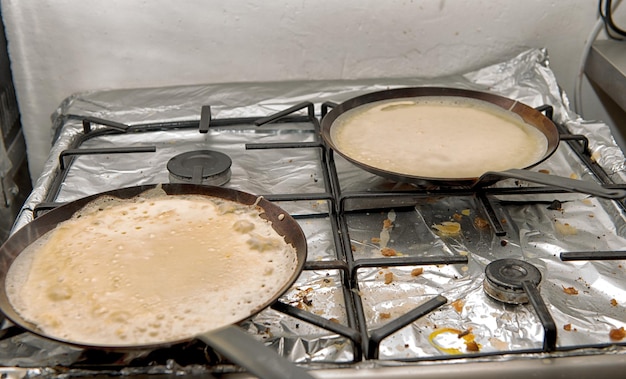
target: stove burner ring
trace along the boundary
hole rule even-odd
[[[175,183],[189,183],[211,185],[220,186],[230,181],[231,173],[230,169],[232,162],[231,158],[227,155],[217,151],[207,150],[197,150],[183,153],[175,156],[168,161],[167,168],[170,173],[170,182]]]
[[[529,298],[522,285],[525,281],[535,286],[539,286],[542,279],[541,273],[536,267],[531,264],[521,260],[508,258],[494,261],[488,264],[485,270],[485,278],[483,284],[483,288],[486,294],[498,301],[509,304],[525,304],[529,302]]]

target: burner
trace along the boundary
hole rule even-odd
[[[528,282],[534,286],[538,286],[542,278],[540,271],[534,266],[524,261],[516,259],[499,259],[488,264],[485,270],[485,279],[483,283],[484,290],[492,299],[509,304],[524,304],[529,302],[529,298],[522,285],[523,282]]]
[[[222,185],[228,182],[231,176],[231,171],[230,169],[232,161],[229,156],[220,152],[208,150],[200,150],[183,153],[175,156],[168,161],[167,168],[170,173],[170,181],[173,183],[189,182],[197,184],[216,185]]]

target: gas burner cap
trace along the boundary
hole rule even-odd
[[[531,264],[521,260],[508,258],[493,261],[486,266],[483,286],[485,293],[495,300],[509,304],[524,304],[529,302],[529,298],[523,288],[522,283],[526,281],[536,286],[540,284],[542,277],[540,272],[536,267]]]
[[[220,152],[208,150],[197,150],[183,153],[175,156],[168,161],[167,168],[170,173],[170,181],[173,183],[190,183],[210,185],[222,185],[228,182],[231,176],[231,168],[232,161],[229,156]]]

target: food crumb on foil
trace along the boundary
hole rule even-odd
[[[452,305],[457,312],[460,313],[462,312],[464,305],[464,304],[463,300],[459,299],[458,299],[453,302],[452,301]]]
[[[626,338],[626,331],[623,326],[618,329],[611,329],[609,333],[609,336],[611,340],[616,341],[620,341]]]
[[[433,225],[433,228],[437,230],[441,236],[455,236],[460,234],[461,230],[461,226],[458,222],[450,221],[445,221],[438,224]]]
[[[577,328],[573,327],[571,323],[570,323],[563,325],[563,329],[566,331],[572,331],[576,332],[577,330]]]
[[[423,274],[424,269],[420,267],[421,268],[416,268],[411,271],[411,276],[418,276],[422,274]]]
[[[398,254],[398,253],[395,249],[386,247],[380,250],[382,255],[388,257],[393,256],[397,256]]]
[[[563,285],[563,292],[569,295],[578,295],[578,293],[579,293],[577,289],[573,287],[564,287]]]
[[[478,216],[474,218],[474,225],[479,229],[487,229],[489,226],[489,222],[483,218]]]

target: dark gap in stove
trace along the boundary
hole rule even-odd
[[[0,341],[3,340],[19,335],[23,333],[27,333],[27,331],[21,327],[16,325],[11,324],[4,327],[4,328],[0,330]]]
[[[95,349],[87,349],[82,351],[80,356],[75,363],[72,364],[71,369],[87,370],[96,372],[109,371],[117,371],[131,367],[140,368],[155,366],[166,366],[170,365],[174,362],[182,367],[190,365],[199,364],[214,366],[224,363],[224,359],[204,343],[197,340],[192,341],[167,347],[159,348],[135,356],[132,352],[128,353]],[[58,368],[61,370],[67,370],[67,368]]]

